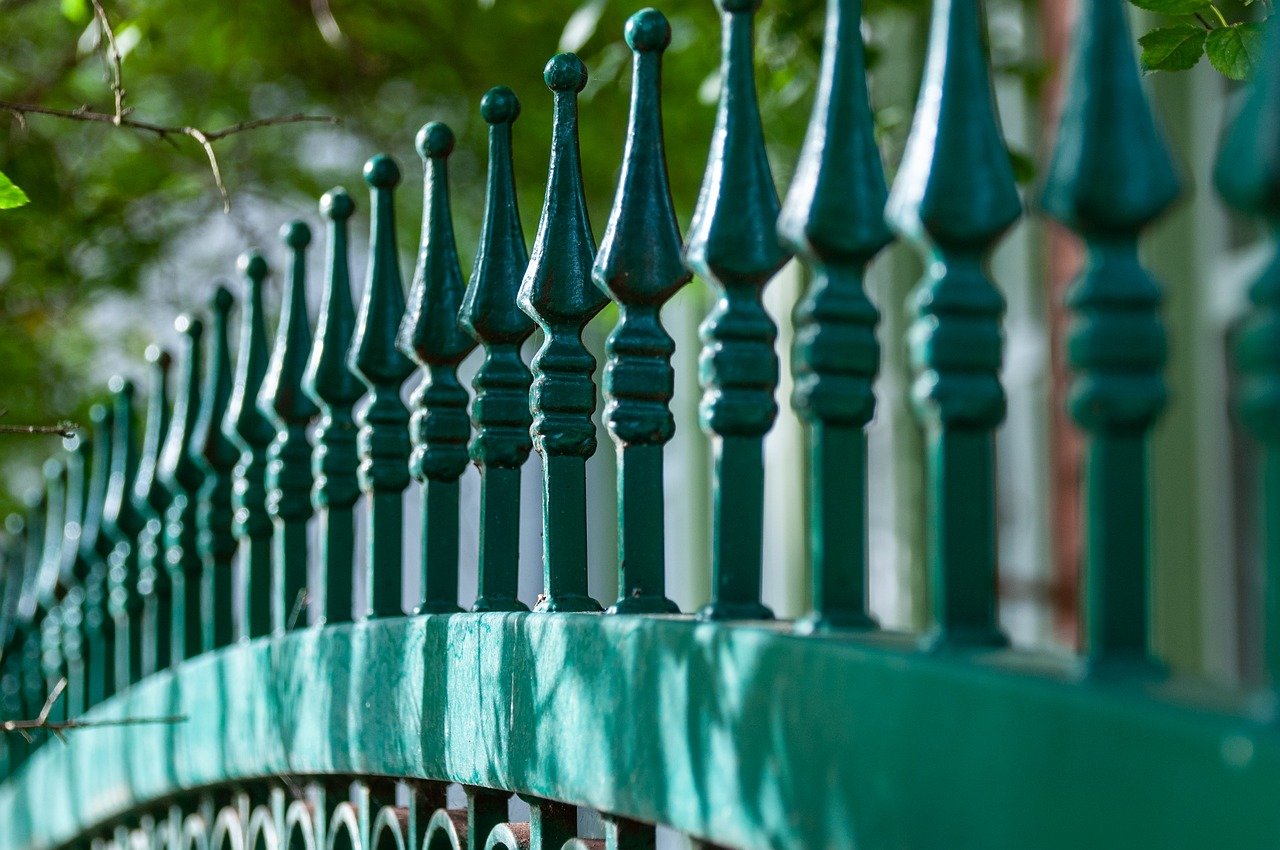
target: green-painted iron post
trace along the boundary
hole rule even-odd
[[[38,602],[40,651],[46,693],[51,694],[65,676],[65,670],[62,639],[63,627],[63,612],[60,602],[60,573],[66,518],[66,464],[62,458],[54,457],[46,461],[43,468],[46,498],[45,537],[35,591]],[[65,720],[66,701],[60,698],[54,705],[49,716],[52,720]]]
[[[66,523],[61,556],[61,581],[68,589],[62,604],[64,609],[62,643],[66,661],[68,685],[65,697],[68,717],[78,717],[85,709],[87,700],[84,660],[84,614],[85,586],[91,566],[80,551],[90,496],[88,474],[88,443],[79,433],[63,439],[67,463]]]
[[[544,342],[532,362],[533,381],[530,396],[534,446],[543,458],[543,533],[544,587],[535,611],[600,611],[600,605],[588,595],[585,463],[598,447],[593,419],[597,391],[592,376],[596,363],[580,338],[587,323],[607,304],[607,297],[590,282],[596,247],[587,211],[582,181],[578,128],[578,95],[587,83],[587,68],[576,55],[564,53],[554,56],[545,67],[544,80],[553,93],[554,105],[550,166],[543,208],[530,262],[518,293],[518,305],[544,330]]]
[[[115,622],[115,662],[116,690],[122,690],[139,678],[141,650],[141,601],[137,594],[137,564],[136,539],[144,524],[144,519],[136,509],[131,498],[139,457],[136,435],[134,402],[135,388],[132,382],[117,375],[111,379],[110,388],[113,394],[113,438],[112,467],[103,516],[103,524],[114,545],[108,560],[109,609]]]
[[[170,413],[169,378],[172,355],[153,344],[145,351],[150,370],[147,415],[141,456],[132,492],[134,507],[144,520],[144,525],[138,536],[137,594],[142,604],[141,618],[136,625],[140,642],[140,676],[146,676],[168,665],[167,651],[162,661],[159,654],[161,644],[167,649],[168,639],[160,640],[160,624],[170,622],[171,589],[168,573],[164,566],[163,519],[173,496],[159,476],[160,457],[169,426]]]
[[[319,316],[303,386],[321,412],[312,457],[313,486],[311,499],[319,521],[319,568],[315,590],[319,597],[316,609],[322,622],[338,623],[351,620],[353,613],[354,506],[360,493],[356,470],[358,461],[353,407],[365,394],[364,386],[348,366],[347,357],[357,322],[350,289],[348,254],[348,222],[354,211],[354,201],[340,188],[328,191],[320,201],[320,212],[329,222],[325,280]]]
[[[1020,215],[1021,208],[1008,151],[1000,131],[987,65],[979,0],[939,0],[934,4],[925,75],[912,132],[888,202],[887,215],[897,230],[920,247],[928,268],[912,299],[916,318],[909,332],[910,354],[916,376],[911,395],[926,433],[931,616],[933,627],[925,640],[935,649],[1001,646],[1006,640],[997,622],[994,433],[1005,414],[1005,396],[1000,381],[1003,299],[984,269],[987,252]]]
[[[489,128],[487,188],[482,228],[473,269],[460,310],[460,322],[483,347],[485,357],[473,380],[475,395],[471,410],[474,431],[469,454],[480,470],[480,533],[475,611],[526,610],[517,598],[518,580],[521,469],[531,450],[529,392],[532,376],[519,351],[534,329],[534,323],[517,305],[517,294],[529,262],[516,197],[512,148],[512,127],[521,109],[515,93],[507,87],[494,87],[483,96],[480,111]]]
[[[620,319],[606,341],[607,360],[604,371],[605,422],[617,447],[619,597],[608,613],[675,613],[679,609],[665,594],[663,446],[674,434],[675,422],[669,406],[674,395],[675,375],[670,362],[676,345],[661,323],[661,306],[692,278],[682,262],[682,240],[671,197],[664,146],[661,103],[661,58],[671,39],[671,25],[657,9],[644,9],[629,18],[624,35],[634,55],[630,115],[619,183],[610,217],[593,270],[594,282],[620,305]]]
[[[399,349],[421,366],[424,377],[413,395],[411,474],[422,484],[421,548],[419,613],[448,613],[458,611],[459,527],[459,478],[468,466],[469,417],[467,411],[468,395],[458,379],[457,368],[476,343],[458,322],[465,289],[455,240],[450,206],[447,161],[455,146],[454,134],[446,125],[435,121],[420,128],[415,145],[424,165],[423,223],[419,253],[405,315],[399,330]]]
[[[699,614],[706,619],[760,619],[773,617],[761,601],[764,482],[763,439],[776,420],[779,365],[774,346],[778,332],[761,301],[764,287],[789,259],[775,234],[780,205],[767,158],[757,98],[752,53],[754,16],[762,0],[718,0],[723,20],[720,100],[706,171],[685,247],[685,260],[690,269],[714,286],[716,301],[700,330],[703,347],[698,368],[703,391],[699,421],[713,442],[711,602]]]
[[[275,436],[269,448],[266,477],[267,493],[266,505],[275,527],[271,571],[271,623],[274,634],[306,622],[308,563],[307,523],[313,514],[310,496],[313,479],[310,462],[312,451],[307,432],[308,425],[319,410],[302,389],[303,379],[312,340],[306,309],[306,249],[311,241],[311,230],[303,221],[293,221],[282,227],[281,236],[290,253],[279,324],[267,376],[258,399],[259,410],[274,424]]]
[[[1138,233],[1176,200],[1180,191],[1177,174],[1144,94],[1128,25],[1127,6],[1122,0],[1086,0],[1079,15],[1066,100],[1042,204],[1048,212],[1083,237],[1088,251],[1085,267],[1066,297],[1077,318],[1067,342],[1068,361],[1076,373],[1068,401],[1070,413],[1087,434],[1084,470],[1084,640],[1087,665],[1097,674],[1132,676],[1155,668],[1150,652],[1149,433],[1168,396],[1163,373],[1167,348],[1165,329],[1159,315],[1160,288],[1138,262]]]
[[[90,482],[81,534],[80,555],[88,566],[83,613],[85,678],[85,708],[91,707],[106,697],[114,683],[113,623],[107,615],[106,598],[107,560],[112,546],[103,527],[102,516],[110,477],[112,446],[112,428],[110,412],[100,403],[89,410],[92,439]]]

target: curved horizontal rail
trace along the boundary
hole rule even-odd
[[[678,829],[743,848],[1008,847],[1079,848],[1105,836],[1109,846],[1263,847],[1280,838],[1280,732],[1242,716],[1176,706],[1140,689],[1077,682],[1046,665],[1030,676],[1026,657],[997,652],[957,658],[926,654],[893,636],[860,639],[800,637],[780,628],[697,623],[687,618],[489,613],[390,619],[308,630],[236,645],[150,677],[90,712],[91,719],[185,715],[186,721],[165,726],[107,727],[76,732],[66,746],[46,745],[0,791],[0,849],[50,848],[99,830],[137,810],[188,790],[276,775],[376,775],[443,780],[554,799]]]

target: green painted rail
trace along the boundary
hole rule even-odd
[[[402,169],[384,154],[367,160],[370,238],[362,300],[352,298],[348,233],[358,206],[342,188],[322,197],[326,271],[317,286],[304,274],[313,231],[299,220],[280,231],[289,259],[273,342],[262,295],[272,269],[257,250],[242,255],[243,298],[213,283],[204,316],[180,316],[177,352],[151,351],[144,425],[132,381],[112,379],[112,398],[45,468],[23,515],[6,519],[0,555],[0,713],[19,721],[46,713],[40,729],[0,739],[0,850],[560,850],[672,847],[659,825],[710,847],[775,848],[1275,847],[1280,841],[1280,713],[1280,258],[1255,283],[1238,348],[1241,417],[1265,447],[1265,686],[1242,694],[1171,679],[1150,645],[1149,436],[1168,396],[1160,288],[1137,259],[1142,233],[1182,192],[1143,91],[1121,0],[1083,0],[1061,129],[1042,195],[1043,210],[1082,236],[1088,260],[1070,295],[1071,414],[1086,434],[1084,647],[1077,657],[1047,658],[1009,647],[998,622],[994,432],[1004,418],[1002,296],[984,261],[1023,210],[992,96],[980,0],[936,0],[922,92],[903,162],[890,189],[875,138],[860,32],[861,0],[829,0],[820,85],[800,163],[781,198],[769,165],[753,79],[753,20],[761,0],[722,0],[722,94],[701,194],[687,235],[680,232],[662,142],[661,64],[672,26],[653,8],[633,15],[623,35],[634,56],[631,114],[615,200],[599,246],[586,211],[578,134],[587,67],[572,53],[551,57],[543,79],[555,104],[546,195],[531,250],[516,202],[512,155],[521,103],[505,85],[483,95],[489,176],[474,268],[464,278],[453,228],[451,198],[447,164],[459,140],[439,121],[421,127],[416,146],[424,167],[421,249],[406,293],[392,209]],[[867,435],[880,365],[879,312],[863,285],[867,268],[897,233],[920,249],[927,269],[912,298],[913,402],[926,437],[931,627],[921,635],[882,632],[867,607]],[[710,604],[681,614],[664,587],[663,501],[663,447],[673,436],[674,345],[660,308],[697,274],[716,294],[701,331],[701,422],[714,454]],[[786,623],[762,604],[763,440],[778,414],[777,328],[761,301],[767,284],[793,255],[813,273],[794,316],[793,405],[808,429],[810,562],[778,565],[813,577],[808,615]],[[1261,71],[1224,143],[1218,189],[1239,211],[1280,229],[1280,15],[1273,18]],[[599,601],[588,593],[587,507],[586,461],[597,451],[599,401],[618,459],[619,598]],[[516,587],[521,525],[542,522],[543,589],[530,612]],[[471,462],[480,469],[478,561],[462,561],[459,479]],[[542,516],[521,515],[521,470],[533,450],[542,457]],[[583,342],[583,329],[612,299],[620,310],[599,365]],[[468,390],[458,367],[477,346],[484,356]],[[401,496],[416,480],[423,514],[405,517]],[[404,564],[404,532],[421,535],[420,562]],[[477,597],[459,599],[460,577],[475,570]],[[520,349],[537,329],[542,341],[530,363]],[[409,572],[422,594],[402,605]],[[401,387],[422,372],[408,405]]]

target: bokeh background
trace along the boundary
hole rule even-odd
[[[280,270],[284,253],[275,232],[283,221],[299,217],[321,231],[315,200],[338,184],[363,200],[360,166],[375,151],[395,155],[407,176],[397,199],[403,268],[408,278],[422,209],[412,136],[428,119],[449,122],[460,140],[451,161],[455,222],[465,269],[469,269],[482,210],[485,136],[477,101],[495,83],[513,86],[524,106],[516,131],[516,166],[527,237],[534,235],[546,171],[551,99],[540,79],[543,62],[557,50],[579,51],[592,72],[582,99],[583,176],[598,236],[613,193],[623,142],[631,68],[621,28],[640,0],[104,0],[121,53],[126,100],[140,119],[212,129],[248,119],[298,112],[338,116],[342,124],[274,126],[225,139],[216,148],[233,209],[225,215],[202,150],[187,138],[164,142],[132,130],[35,116],[0,120],[0,168],[27,192],[33,203],[0,215],[0,404],[8,424],[79,420],[116,371],[142,379],[141,353],[151,340],[172,344],[175,314],[201,310],[218,278],[233,277],[236,254],[258,245]],[[1231,681],[1256,675],[1256,458],[1227,413],[1232,379],[1226,355],[1247,282],[1264,254],[1257,232],[1231,219],[1207,187],[1216,141],[1236,87],[1203,64],[1190,73],[1148,76],[1155,103],[1188,179],[1188,201],[1153,230],[1144,253],[1167,287],[1174,400],[1154,440],[1155,622],[1158,649],[1177,667]],[[1061,413],[1066,379],[1061,361],[1062,291],[1080,262],[1077,243],[1033,213],[1000,247],[991,268],[1008,301],[1005,378],[1011,410],[999,438],[1001,615],[1018,644],[1064,650],[1074,644],[1079,558],[1079,439]],[[911,250],[895,245],[877,260],[868,284],[882,313],[883,367],[872,439],[872,602],[883,623],[908,629],[923,622],[925,544],[920,437],[906,402],[905,301],[921,270]],[[987,0],[990,45],[1001,116],[1030,207],[1053,131],[1074,0]],[[0,0],[0,100],[110,110],[111,94],[98,26],[88,0]],[[696,426],[696,329],[711,300],[706,284],[695,280],[664,313],[678,344],[677,435],[667,455],[667,554],[670,592],[687,610],[706,599],[708,581],[709,451]],[[701,179],[718,90],[719,20],[711,0],[669,0],[661,5],[676,30],[665,64],[665,123],[676,210],[686,226]],[[757,23],[757,68],[766,139],[780,189],[789,181],[814,93],[824,5],[820,0],[766,0]],[[788,381],[783,377],[783,414],[767,443],[766,600],[785,616],[805,606],[804,433],[787,408]],[[919,83],[928,12],[927,0],[867,0],[864,33],[870,47],[872,93],[887,171],[895,172]],[[607,602],[616,591],[613,449],[605,434],[590,468],[592,591]],[[0,441],[0,513],[19,509],[55,439],[7,437]],[[527,468],[521,595],[533,599],[540,583],[537,458]],[[769,287],[768,306],[780,325],[785,377],[791,309],[805,282],[793,264]],[[464,478],[463,563],[475,562],[475,470]],[[362,287],[366,224],[357,217],[352,268]],[[597,354],[617,314],[607,309],[587,332]],[[312,250],[310,302],[318,303],[322,250]],[[474,578],[460,592],[470,602]]]

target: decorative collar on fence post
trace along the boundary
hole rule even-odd
[[[349,367],[347,358],[357,321],[350,289],[348,257],[348,222],[356,207],[344,189],[336,188],[323,195],[318,209],[328,222],[326,274],[319,316],[303,386],[321,411],[312,458],[313,484],[312,503],[319,516],[321,587],[315,588],[322,621],[343,622],[352,619],[352,596],[354,532],[353,507],[360,493],[356,470],[358,462],[353,407],[365,395],[365,386]]]
[[[114,680],[111,664],[115,653],[110,647],[111,624],[107,617],[106,601],[107,559],[112,547],[104,527],[103,514],[112,463],[112,422],[110,412],[104,404],[94,404],[89,411],[92,439],[90,482],[81,536],[80,555],[88,565],[88,572],[84,581],[85,593],[83,612],[85,643],[85,706],[90,707],[105,698]]]
[[[223,431],[222,425],[230,404],[233,377],[229,341],[230,313],[235,303],[234,297],[223,283],[218,283],[210,300],[211,329],[208,362],[196,422],[190,438],[189,452],[205,475],[196,497],[197,548],[202,564],[200,597],[203,645],[207,650],[224,646],[233,640],[232,605],[232,562],[238,545],[233,532],[232,477],[240,452]]]
[[[881,355],[875,331],[878,315],[862,284],[868,263],[893,238],[883,218],[887,192],[867,86],[864,48],[860,31],[862,0],[828,0],[824,50],[817,95],[801,156],[779,220],[779,237],[814,271],[811,285],[794,312],[795,336],[792,364],[795,384],[791,403],[810,429],[810,546],[813,610],[800,629],[874,628],[867,606],[867,427],[875,410],[874,383]]]
[[[399,330],[398,348],[421,366],[425,374],[413,397],[414,412],[410,423],[414,446],[410,462],[411,473],[422,485],[419,613],[446,613],[458,611],[458,480],[468,464],[467,443],[471,433],[467,409],[468,395],[458,380],[457,367],[476,344],[459,323],[459,312],[465,289],[459,262],[450,209],[447,162],[456,142],[452,131],[443,123],[431,122],[420,129],[415,144],[424,164],[424,209],[420,249],[405,316]]]
[[[529,392],[532,376],[520,355],[521,344],[531,335],[535,323],[516,305],[518,291],[529,262],[517,203],[512,157],[512,126],[520,114],[520,103],[511,89],[501,86],[489,90],[481,100],[481,115],[489,126],[487,187],[483,223],[472,273],[460,309],[460,323],[484,346],[485,357],[472,382],[476,394],[471,410],[475,433],[470,445],[470,456],[480,469],[481,491],[478,590],[474,611],[527,610],[517,598],[518,584],[520,496],[520,469],[531,451]]]
[[[172,496],[159,475],[161,455],[170,420],[169,376],[173,357],[155,344],[146,349],[146,356],[151,368],[148,408],[142,452],[132,494],[134,506],[144,519],[144,528],[138,533],[137,546],[138,553],[137,594],[142,602],[141,618],[137,624],[141,646],[140,654],[141,676],[149,675],[158,669],[156,631],[161,583],[167,584],[168,576],[164,566],[163,520]]]
[[[364,616],[396,616],[403,613],[402,493],[410,479],[408,464],[411,448],[408,429],[409,413],[400,396],[400,388],[413,372],[413,363],[396,348],[396,336],[405,312],[405,297],[396,246],[393,193],[401,178],[400,170],[392,158],[380,154],[367,161],[363,175],[371,190],[371,228],[368,271],[348,365],[366,385],[371,396],[358,413],[359,481],[367,498],[368,522],[368,546],[365,555],[365,602],[359,607]]]
[[[1119,0],[1088,0],[1079,16],[1062,119],[1042,201],[1047,212],[1084,237],[1088,251],[1086,267],[1068,292],[1067,304],[1077,315],[1067,342],[1067,360],[1077,373],[1069,393],[1069,412],[1087,433],[1085,468],[1085,519],[1083,632],[1087,667],[1092,674],[1111,676],[1151,675],[1160,671],[1150,652],[1150,585],[1148,433],[1166,402],[1167,390],[1162,373],[1167,355],[1166,333],[1159,315],[1160,287],[1138,263],[1138,233],[1173,203],[1180,193],[1178,176],[1143,91],[1128,24],[1127,4]]]
[[[910,333],[912,362],[917,374],[912,394],[929,443],[930,590],[933,626],[926,642],[937,649],[1000,646],[1007,642],[997,623],[994,432],[1005,414],[1005,396],[1000,382],[1002,297],[983,271],[985,255],[1022,212],[1008,152],[996,116],[983,41],[979,0],[936,0],[923,84],[912,131],[888,204],[887,215],[897,230],[920,246],[929,269],[913,296],[916,318]]]
[[[190,450],[200,407],[200,382],[204,325],[202,320],[183,314],[173,323],[182,338],[180,353],[182,371],[175,396],[174,407],[161,456],[158,474],[172,496],[165,515],[164,538],[168,601],[156,625],[157,660],[166,655],[170,664],[198,654],[203,648],[200,613],[201,564],[197,550],[197,494],[205,480],[203,471]]]
[[[585,461],[596,451],[594,360],[580,338],[586,325],[608,302],[604,294],[590,282],[596,249],[583,191],[579,145],[577,96],[587,84],[587,68],[575,54],[563,53],[553,56],[544,69],[544,80],[555,96],[550,166],[543,208],[531,258],[519,291],[519,306],[544,330],[545,341],[532,362],[533,381],[530,396],[534,446],[543,457],[544,589],[535,611],[600,611],[600,605],[588,595],[587,576]]]
[[[775,422],[779,363],[774,347],[778,331],[761,303],[764,287],[789,259],[775,234],[780,205],[767,158],[758,104],[752,59],[753,18],[762,0],[718,0],[723,16],[722,89],[706,170],[685,248],[686,265],[718,290],[718,299],[701,327],[700,375],[704,392],[700,408],[701,427],[713,438],[712,600],[698,615],[706,619],[765,619],[773,615],[761,602],[763,507],[763,437]]]
[[[593,269],[594,282],[620,305],[620,319],[606,341],[607,361],[604,372],[605,420],[618,452],[618,535],[619,597],[608,613],[677,613],[679,608],[665,595],[664,538],[663,445],[672,438],[676,424],[670,410],[675,378],[670,361],[676,345],[660,322],[660,307],[693,277],[683,264],[681,236],[672,201],[664,147],[661,105],[661,56],[671,40],[671,25],[657,9],[644,9],[629,18],[624,35],[634,54],[630,116],[620,178],[609,221]]]
[[[310,228],[300,220],[283,225],[280,236],[290,252],[279,324],[266,378],[257,400],[258,408],[276,429],[268,451],[266,508],[274,523],[273,554],[271,573],[271,628],[277,634],[306,621],[308,548],[307,543],[307,522],[313,513],[309,495],[313,482],[310,444],[306,429],[319,410],[303,390],[303,379],[312,342],[306,307],[306,251],[312,236]]]
[[[1215,177],[1221,195],[1236,209],[1259,218],[1270,228],[1273,245],[1270,261],[1249,290],[1250,307],[1235,340],[1236,361],[1242,375],[1235,402],[1245,426],[1263,443],[1264,533],[1263,651],[1265,670],[1268,678],[1265,710],[1276,715],[1280,688],[1280,256],[1275,247],[1280,234],[1280,15],[1272,14],[1267,27],[1263,57],[1240,114],[1226,135]]]
[[[233,476],[233,528],[240,545],[232,606],[236,638],[241,639],[269,634],[271,628],[270,605],[270,543],[273,527],[267,508],[265,476],[268,450],[276,431],[255,404],[264,383],[268,367],[267,335],[263,307],[263,283],[269,271],[265,259],[256,250],[240,255],[238,266],[245,279],[246,295],[243,301],[240,337],[233,394],[223,424],[224,433],[241,451]]]
[[[145,522],[133,505],[131,494],[138,466],[138,446],[135,432],[134,385],[132,381],[116,376],[111,379],[110,388],[113,394],[113,462],[104,511],[104,527],[115,544],[108,560],[109,609],[115,622],[116,652],[116,689],[122,690],[138,678],[140,663],[141,600],[137,596],[137,554],[134,543]]]

